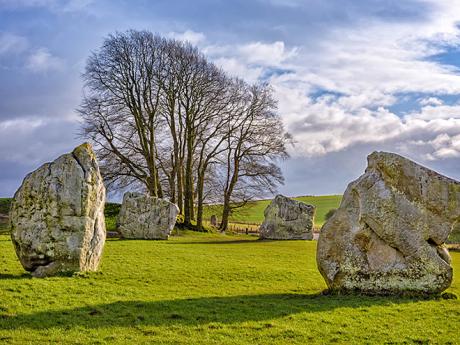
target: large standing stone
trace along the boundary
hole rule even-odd
[[[260,238],[264,239],[287,240],[311,240],[313,237],[313,223],[315,211],[315,206],[291,199],[281,195],[277,195],[273,201],[268,205],[264,212],[265,219],[260,228]]]
[[[25,177],[21,186],[15,194],[10,214],[11,224],[11,237],[20,261],[25,269],[32,272],[33,276],[40,277],[53,275],[59,272],[78,271],[92,271],[97,269],[101,256],[105,239],[105,221],[104,216],[105,190],[94,152],[89,144],[85,143],[78,147],[71,153],[63,155],[51,163],[47,163]]]
[[[123,201],[119,215],[117,225],[117,229],[123,238],[136,239],[144,239],[167,240],[174,227],[179,210],[176,205],[164,199],[154,197],[144,194],[133,192],[128,192],[124,194]]]
[[[450,286],[452,278],[452,271],[449,254],[444,245],[454,223],[460,219],[460,183],[419,165],[396,154],[381,152],[373,152],[368,158],[368,167],[363,175],[347,187],[340,208],[322,228],[317,246],[317,261],[319,269],[331,290],[339,292],[347,292],[356,291],[373,294],[404,293],[438,293]]]
[[[218,220],[216,215],[212,215],[210,219],[210,222],[212,226],[217,227],[218,225]]]

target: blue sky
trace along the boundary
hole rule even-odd
[[[361,174],[366,164],[366,156],[375,149],[397,152],[454,178],[460,178],[460,0],[236,0],[154,1],[62,0],[0,0],[0,196],[11,196],[18,187],[26,173],[70,150],[79,142],[77,135],[79,125],[76,113],[82,94],[81,72],[91,51],[96,50],[109,33],[131,29],[146,29],[166,36],[189,40],[203,50],[208,57],[231,74],[242,77],[249,81],[267,81],[272,83],[286,129],[294,136],[295,144],[289,147],[291,159],[282,164],[287,183],[279,191],[289,195],[342,193],[348,183]]]

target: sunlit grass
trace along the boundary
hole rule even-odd
[[[295,197],[294,199],[316,206],[315,223],[315,228],[319,228],[325,223],[325,215],[329,210],[338,208],[342,197],[341,195],[326,195],[322,196],[307,196]],[[230,218],[230,222],[235,222],[261,224],[264,219],[264,210],[272,200],[261,200],[259,201],[249,202],[248,204],[241,208],[234,210]],[[222,211],[222,207],[219,205],[214,205],[205,207],[205,219],[209,220],[212,214],[220,215]]]
[[[457,344],[459,340],[460,300],[394,298],[320,295],[326,286],[316,267],[315,256],[316,241],[257,241],[254,237],[182,232],[168,241],[109,240],[106,245],[100,272],[73,276],[36,279],[25,273],[16,258],[9,237],[0,236],[0,343],[29,344],[57,343],[86,344],[281,344],[327,344],[331,343],[352,344],[360,343],[379,344]],[[456,273],[450,292],[460,295],[460,279]],[[452,253],[454,272],[460,272],[460,253]]]

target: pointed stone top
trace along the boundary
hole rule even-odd
[[[86,142],[76,147],[72,152],[74,155],[79,156],[83,154],[89,155],[91,156],[95,156],[92,146],[89,142]]]

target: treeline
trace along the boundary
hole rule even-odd
[[[101,165],[101,171],[109,189],[143,189],[153,196],[168,198],[179,206],[185,225],[190,227],[194,219],[198,229],[202,229],[203,217],[203,204],[208,203],[223,203],[221,230],[225,232],[232,208],[241,206],[250,200],[273,191],[283,179],[277,160],[287,157],[285,144],[287,140],[270,86],[266,84],[249,84],[240,79],[231,77],[211,62],[195,47],[188,43],[161,37],[146,31],[129,31],[111,35],[105,40],[101,48],[89,57],[83,77],[85,82],[84,97],[79,110],[83,120],[82,135],[94,142]]]

